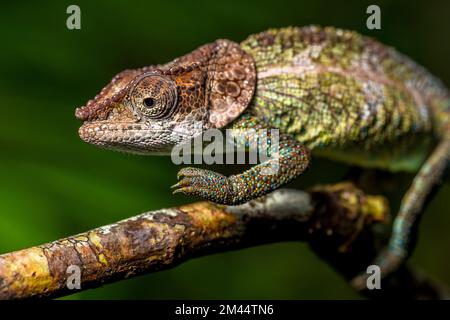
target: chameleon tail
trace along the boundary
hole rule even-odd
[[[450,161],[450,131],[437,146],[429,157],[420,169],[402,200],[399,212],[394,221],[392,233],[388,246],[381,252],[375,260],[374,264],[380,267],[382,279],[398,269],[409,256],[411,249],[411,241],[414,236],[414,230],[417,223],[420,218],[426,203],[431,197],[433,190],[442,180]],[[366,282],[369,275],[364,273],[359,275],[352,280],[352,285],[359,290],[366,288]]]

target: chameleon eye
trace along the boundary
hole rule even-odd
[[[177,92],[175,83],[172,80],[157,74],[151,73],[145,73],[136,79],[134,86],[131,89],[129,94],[133,108],[147,117],[155,119],[160,118],[164,118],[170,115],[175,108],[177,103]]]
[[[145,106],[145,107],[150,108],[154,106],[154,99],[149,97],[150,98],[145,98],[143,101],[143,102]]]

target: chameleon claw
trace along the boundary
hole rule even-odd
[[[215,202],[220,201],[220,199],[216,196],[221,192],[228,192],[227,179],[226,177],[218,173],[208,170],[190,167],[183,168],[178,172],[177,177],[179,181],[170,188],[173,189],[173,194],[178,193],[182,193],[186,195],[198,196],[198,197]],[[226,193],[223,197],[227,197]]]
[[[170,189],[178,188],[179,187],[179,183],[177,183],[171,186],[170,185]]]
[[[193,192],[194,190],[194,188],[190,187],[184,187],[182,188],[181,188],[173,190],[172,194],[181,193],[185,194],[189,194]]]
[[[171,185],[171,189],[176,188],[189,186],[191,183],[191,182],[190,178],[184,178],[177,183],[172,186]]]
[[[177,174],[177,180],[180,180],[184,175],[181,171],[181,169]]]

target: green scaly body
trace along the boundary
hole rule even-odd
[[[442,133],[443,128],[449,121],[450,99],[446,90],[438,80],[406,57],[397,52],[355,32],[331,28],[306,27],[298,28],[275,29],[251,36],[239,45],[254,58],[258,80],[253,102],[231,127],[236,128],[242,126],[251,127],[253,121],[259,126],[278,128],[281,132],[294,135],[297,141],[306,146],[315,154],[365,167],[375,167],[395,171],[400,170],[417,171]]]

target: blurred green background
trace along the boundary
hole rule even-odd
[[[74,117],[74,110],[96,94],[118,72],[124,69],[166,62],[218,37],[240,41],[250,34],[270,28],[292,25],[301,26],[310,24],[331,25],[352,29],[375,37],[409,55],[442,79],[448,85],[450,81],[450,1],[323,1],[311,0],[281,1],[120,1],[21,1],[0,4],[0,112],[0,254],[50,241],[112,222],[149,210],[177,205],[193,200],[180,196],[172,196],[168,188],[174,183],[178,168],[168,158],[131,156],[97,149],[82,142],[77,135],[78,122]],[[339,275],[319,259],[303,243],[280,243],[193,259],[174,269],[131,279],[73,295],[68,299],[103,298],[259,298],[284,299],[318,298],[335,299],[358,298]],[[432,202],[422,223],[420,242],[412,260],[414,264],[450,285],[449,262],[450,237],[449,188],[446,184]],[[311,184],[338,181],[347,170],[344,166],[317,160],[305,176],[294,184],[301,188]],[[366,7],[374,3],[380,5],[382,12],[382,30],[366,30]],[[66,27],[66,7],[75,3],[81,7],[81,30],[70,31]],[[396,188],[395,204],[411,177],[402,175]]]

